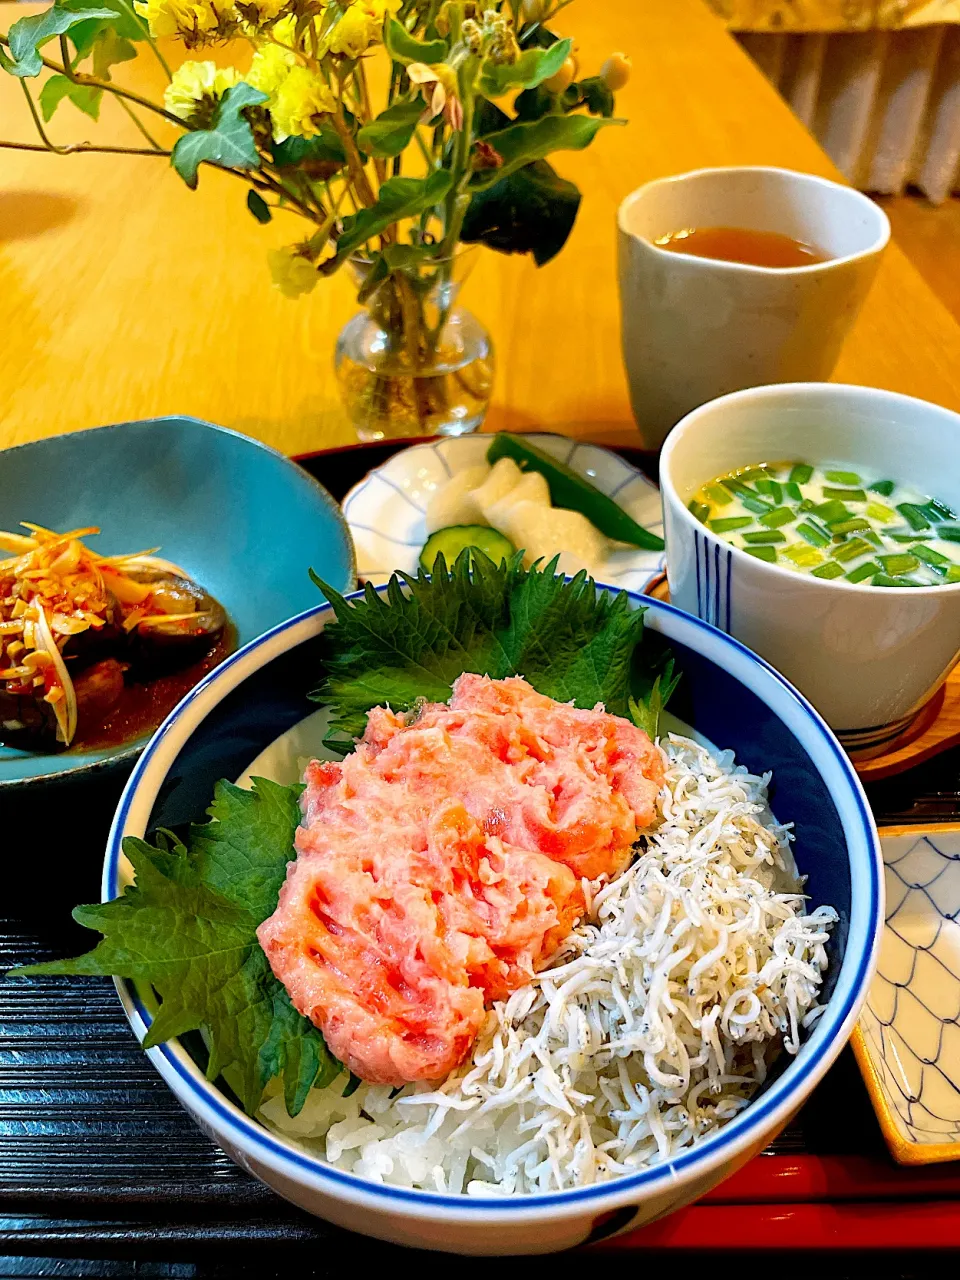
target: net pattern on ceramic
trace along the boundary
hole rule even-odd
[[[922,1145],[960,1142],[960,832],[930,836],[898,836],[883,840],[886,877],[887,914],[878,971],[860,1022],[868,1050],[876,1063],[888,1106],[905,1141]]]
[[[490,435],[451,438],[402,450],[366,476],[345,498],[342,507],[355,543],[359,578],[381,586],[395,569],[415,574],[426,535],[425,512],[432,493],[460,470],[483,463],[491,441]],[[600,446],[551,434],[530,433],[530,441],[583,476],[618,504],[641,525],[662,536],[663,526],[659,491],[645,476],[618,455]],[[614,544],[594,574],[597,581],[640,593],[663,570],[664,553]]]

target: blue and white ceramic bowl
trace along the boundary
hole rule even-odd
[[[774,770],[772,801],[777,818],[797,824],[796,858],[813,904],[832,904],[841,918],[832,940],[827,1008],[796,1057],[771,1079],[764,1093],[717,1134],[668,1163],[622,1179],[573,1191],[503,1199],[456,1197],[374,1184],[333,1168],[245,1116],[202,1072],[176,1040],[150,1050],[149,1056],[191,1116],[232,1158],[292,1202],[341,1226],[398,1243],[473,1254],[538,1253],[559,1250],[661,1217],[701,1196],[763,1149],[791,1118],[836,1058],[852,1030],[874,971],[883,917],[881,867],[875,829],[859,781],[837,741],[808,703],[762,660],[714,628],[658,601],[641,601],[648,606],[647,624],[671,643],[683,678],[676,714],[755,771]],[[280,626],[231,657],[180,703],[145,750],[123,795],[109,840],[102,886],[104,901],[120,895],[129,876],[121,839],[203,818],[218,778],[239,778],[258,755],[316,710],[306,697],[319,678],[318,636],[333,614],[325,605]],[[152,1016],[140,995],[126,983],[117,986],[137,1037],[143,1038]]]
[[[432,495],[459,471],[484,463],[492,438],[488,435],[472,435],[427,442],[404,449],[367,475],[347,495],[342,506],[357,550],[357,572],[362,579],[380,586],[394,570],[416,573],[420,554],[427,537],[425,511]],[[603,493],[611,497],[641,525],[658,534],[663,534],[659,491],[642,473],[610,450],[598,445],[548,433],[530,433],[526,438],[588,480]],[[627,590],[640,591],[662,571],[665,553],[611,543],[604,559],[593,568],[595,578]]]
[[[250,437],[187,417],[167,417],[82,431],[29,443],[0,453],[0,528],[16,532],[22,520],[61,530],[95,525],[104,531],[90,543],[100,553],[113,554],[160,546],[162,555],[180,566],[224,605],[241,645],[316,603],[318,593],[305,571],[308,564],[338,589],[351,590],[356,584],[353,546],[339,508],[327,491],[291,460]],[[150,736],[118,746],[50,753],[28,752],[0,745],[0,792],[80,778],[131,764]]]

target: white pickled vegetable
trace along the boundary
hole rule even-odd
[[[464,469],[456,474],[445,484],[437,490],[427,504],[425,516],[427,533],[431,534],[440,529],[456,525],[472,525],[488,523],[475,499],[474,492],[480,488],[491,474],[491,469],[486,463]]]
[[[484,512],[502,499],[518,485],[523,478],[523,473],[511,458],[502,458],[495,463],[483,484],[473,491],[473,496],[480,511]],[[483,523],[489,523],[488,519]]]
[[[547,507],[536,501],[498,503],[494,526],[504,533],[517,548],[524,550],[524,564],[529,565],[539,558],[548,563],[558,552],[562,553],[561,572],[572,574],[586,568],[591,573],[603,554],[604,538],[582,514],[564,509]]]

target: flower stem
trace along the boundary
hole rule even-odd
[[[28,143],[0,140],[0,149],[11,149],[35,152],[51,152],[62,155],[78,153],[102,153],[169,157],[169,151],[152,148],[134,148],[106,145],[100,146],[85,142],[70,144],[60,147],[35,143]]]
[[[146,140],[156,151],[160,152],[164,150],[160,145],[152,136],[134,111],[123,98],[117,98],[118,105],[124,110],[138,130]],[[169,154],[167,151],[163,154]]]

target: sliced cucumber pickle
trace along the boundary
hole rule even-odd
[[[438,555],[442,553],[448,568],[452,566],[463,551],[478,549],[496,563],[510,559],[517,550],[506,537],[491,527],[480,525],[460,525],[446,527],[435,532],[429,537],[421,552],[420,565],[431,573]]]

